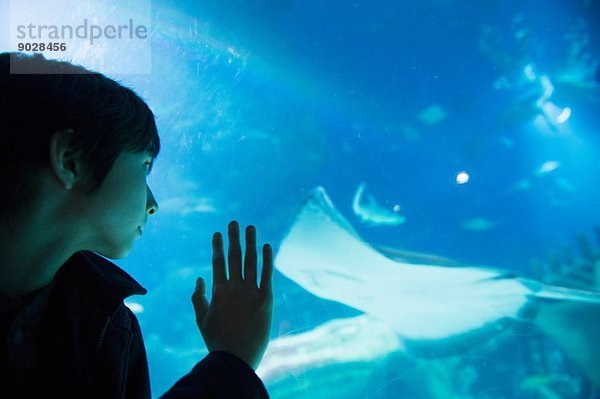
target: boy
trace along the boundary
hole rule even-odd
[[[106,258],[117,259],[127,255],[133,243],[141,234],[148,217],[160,209],[145,179],[160,149],[160,143],[152,111],[133,91],[102,75],[68,63],[49,60],[40,55],[28,56],[18,53],[1,53],[0,58],[0,174],[0,332],[0,396],[14,398],[45,397],[76,398],[150,398],[150,388],[146,355],[138,322],[135,316],[122,302],[128,296],[147,292],[136,281]],[[192,298],[197,324],[210,353],[165,394],[164,398],[268,398],[265,387],[255,373],[268,344],[272,313],[272,251],[268,243],[263,246],[264,264],[259,288],[256,283],[256,233],[253,226],[247,227],[243,277],[238,223],[233,220],[228,227],[228,279],[226,275],[221,233],[213,234],[213,295],[210,305],[206,299],[204,281],[199,277]]]

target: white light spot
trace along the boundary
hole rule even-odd
[[[394,204],[393,211],[395,212],[399,212],[401,208],[400,205],[396,204],[395,206]]]
[[[457,184],[464,184],[468,182],[470,178],[469,174],[466,172],[464,171],[460,171],[456,176],[456,180]]]
[[[138,314],[143,313],[144,309],[143,305],[140,304],[136,302],[126,301],[124,303],[133,313]]]

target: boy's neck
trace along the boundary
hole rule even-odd
[[[63,246],[58,247],[46,237],[39,234],[32,234],[32,229],[21,230],[18,234],[10,230],[4,225],[0,225],[0,293],[10,296],[22,296],[40,289],[50,283],[60,268],[72,254]]]

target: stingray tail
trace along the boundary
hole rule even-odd
[[[586,303],[593,304],[600,304],[600,291],[575,289],[566,287],[556,286],[546,284],[532,280],[526,279],[520,279],[521,282],[531,290],[530,297],[559,301],[565,301]]]

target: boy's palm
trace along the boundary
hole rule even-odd
[[[228,256],[229,280],[226,275],[222,236],[218,232],[213,235],[213,286],[211,303],[209,304],[205,296],[205,285],[202,278],[198,278],[192,301],[196,315],[196,322],[209,351],[224,350],[239,357],[256,371],[268,345],[271,326],[273,302],[272,285],[272,252],[269,244],[263,245],[263,266],[259,288],[257,284],[256,232],[253,226],[248,226],[246,230],[246,252],[244,260],[244,272],[242,276],[242,253],[240,243],[238,222],[232,221],[228,227],[229,245]]]

